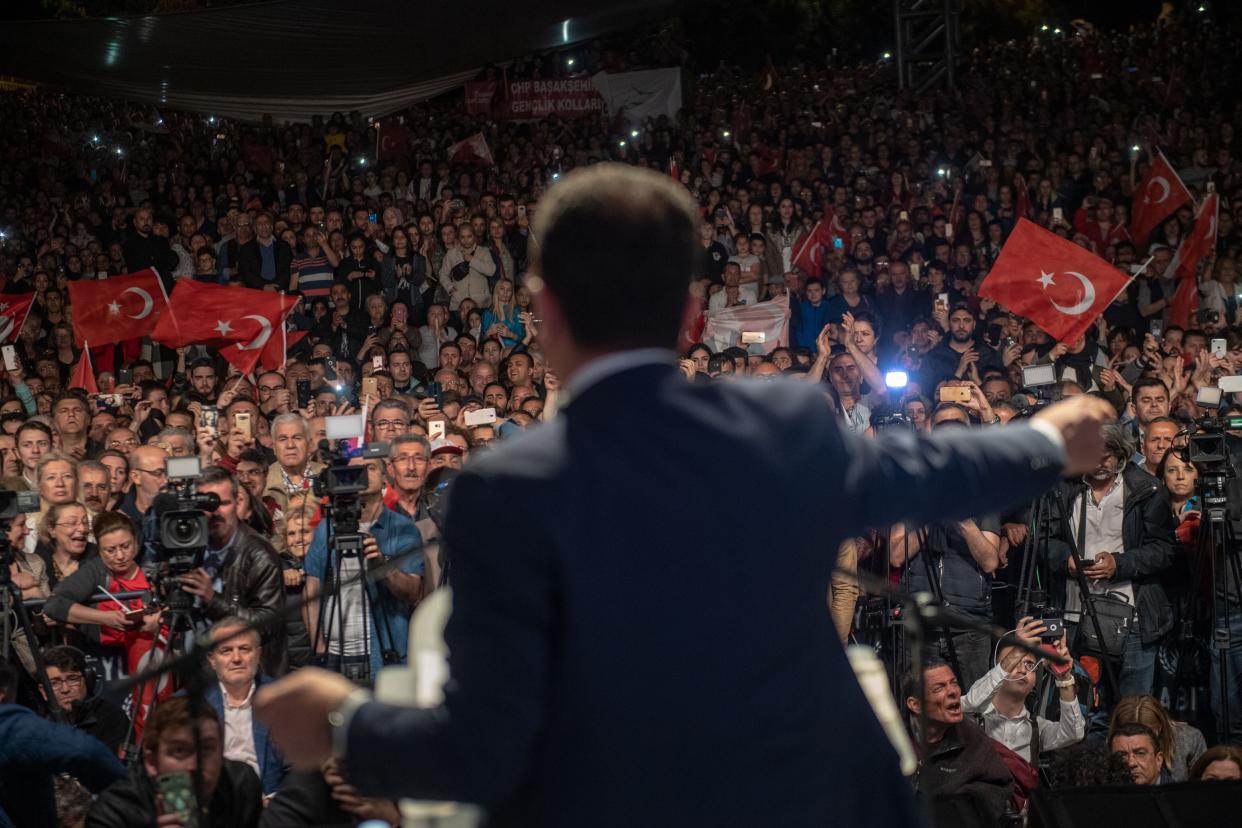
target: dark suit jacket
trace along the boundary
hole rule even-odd
[[[647,365],[611,375],[582,391],[556,419],[481,456],[456,478],[443,533],[452,557],[454,609],[446,631],[453,680],[440,710],[406,710],[371,702],[356,711],[348,732],[348,776],[368,795],[451,799],[488,805],[494,825],[906,826],[919,823],[909,786],[847,663],[824,599],[838,544],[845,537],[904,518],[920,523],[998,510],[1054,484],[1061,463],[1050,440],[1025,426],[945,431],[930,437],[895,431],[868,442],[840,430],[822,392],[796,382],[690,384],[668,365]],[[785,507],[777,520],[753,512],[756,494],[779,499]]]
[[[287,771],[286,765],[270,739],[268,728],[257,717],[253,717],[252,734],[260,770],[259,775],[264,795],[273,794],[281,783]],[[224,722],[223,692],[219,682],[211,681],[204,695],[205,700],[215,711],[220,721]],[[260,673],[256,681],[259,687],[269,684],[274,680]]]
[[[293,252],[289,245],[280,239],[274,239],[274,259],[276,275],[273,282],[265,282],[261,274],[262,263],[258,240],[252,239],[239,247],[237,266],[239,276],[244,286],[255,289],[261,289],[270,284],[275,285],[278,290],[284,291],[289,289]]]

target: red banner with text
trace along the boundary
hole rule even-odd
[[[555,115],[567,118],[576,118],[597,115],[603,111],[604,100],[590,77],[547,80],[514,80],[502,85],[492,81],[472,82],[465,85],[466,110],[472,114],[490,114],[497,119],[514,120],[533,120]]]

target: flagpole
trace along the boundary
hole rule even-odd
[[[286,314],[282,313],[280,322],[281,326],[282,340],[282,358],[280,369],[283,375],[286,368],[288,359],[287,354],[287,333]],[[285,292],[281,291],[282,302],[281,302],[283,308]]]

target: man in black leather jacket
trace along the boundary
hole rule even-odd
[[[1048,546],[1048,562],[1052,576],[1052,599],[1055,606],[1066,607],[1067,592],[1075,578],[1070,568],[1070,540],[1072,536],[1086,567],[1084,574],[1101,591],[1128,596],[1137,610],[1137,617],[1121,653],[1110,653],[1119,660],[1119,696],[1149,694],[1153,686],[1156,653],[1161,639],[1174,627],[1174,613],[1167,586],[1175,559],[1175,520],[1165,489],[1150,475],[1128,460],[1133,454],[1133,443],[1120,425],[1104,428],[1106,454],[1096,472],[1062,486],[1059,495],[1071,525],[1065,525],[1055,504],[1052,508],[1052,526]],[[1084,497],[1090,504],[1089,515],[1107,508],[1115,488],[1120,490],[1120,539],[1115,552],[1100,552],[1107,539],[1094,536],[1087,525],[1087,546],[1082,549]],[[1112,488],[1088,486],[1086,482],[1094,477],[1110,484]],[[1093,623],[1084,613],[1079,625]]]
[[[284,589],[279,557],[268,541],[240,522],[236,510],[238,483],[229,472],[219,467],[209,467],[202,472],[197,485],[198,491],[216,493],[220,499],[220,506],[208,516],[209,543],[202,566],[181,577],[183,589],[199,598],[205,617],[212,623],[230,615],[260,623],[263,640],[263,672],[277,677],[285,672]]]

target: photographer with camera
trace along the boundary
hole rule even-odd
[[[263,670],[270,675],[280,675],[284,673],[285,639],[284,624],[280,616],[284,607],[283,578],[277,554],[269,542],[240,521],[237,514],[238,483],[232,475],[222,468],[213,466],[203,470],[197,481],[197,489],[200,494],[214,493],[219,499],[219,506],[207,515],[208,542],[202,565],[179,577],[181,588],[197,598],[205,619],[215,622],[232,615],[261,624],[263,639]]]
[[[1150,694],[1154,680],[1156,656],[1161,638],[1174,626],[1173,608],[1164,581],[1174,561],[1176,523],[1165,491],[1153,477],[1131,462],[1135,446],[1124,425],[1115,424],[1104,427],[1105,450],[1096,468],[1080,480],[1062,484],[1059,493],[1070,523],[1068,527],[1054,508],[1049,533],[1048,559],[1054,576],[1051,593],[1054,604],[1063,607],[1074,650],[1099,654],[1100,646],[1075,577],[1076,566],[1069,547],[1072,542],[1082,560],[1093,597],[1092,602],[1106,632],[1102,645],[1119,665],[1117,694],[1103,701],[1104,710],[1110,709],[1120,696]],[[1106,617],[1130,618],[1121,637],[1109,636],[1111,626]],[[1108,694],[1113,690],[1107,681],[1102,686]]]
[[[969,688],[962,700],[963,711],[978,717],[987,735],[1025,762],[1023,780],[1034,786],[1039,757],[1042,753],[1080,742],[1085,737],[1086,725],[1077,698],[1077,685],[1072,672],[1072,664],[1065,665],[1061,673],[1049,662],[1037,659],[1012,644],[1008,637],[999,643],[996,665]],[[1036,679],[1041,668],[1054,670],[1060,713],[1059,720],[1052,721],[1028,710],[1026,702],[1036,688]],[[1020,619],[1011,637],[1032,646],[1038,646],[1047,628],[1042,620],[1028,616]],[[1070,659],[1065,632],[1051,644],[1057,655]]]
[[[1000,565],[1000,524],[995,516],[985,515],[958,521],[937,522],[917,531],[900,524],[893,528],[889,538],[889,559],[894,568],[905,567],[908,589],[912,592],[931,592],[938,602],[980,619],[990,621],[993,615],[992,594],[993,577]],[[991,649],[989,636],[972,630],[945,630],[939,642],[940,656],[953,664],[962,685],[969,687],[987,671]],[[932,416],[932,430],[969,427],[970,421],[966,409],[956,404],[943,402]]]
[[[329,547],[329,520],[319,522],[305,560],[305,620],[317,653],[328,668],[349,676],[366,675],[373,679],[387,659],[406,660],[409,616],[422,597],[423,556],[410,553],[422,546],[422,537],[411,519],[389,508],[383,503],[384,469],[380,458],[352,457],[349,466],[365,466],[364,488],[359,495],[359,530],[364,536],[362,553],[368,569],[376,567],[390,557],[405,556],[380,579],[367,585],[364,599],[362,583],[349,581],[359,574],[362,564],[355,555],[344,554],[338,558]],[[338,594],[322,602],[316,600],[329,574],[341,588]],[[362,617],[364,604],[370,607],[367,619]]]

